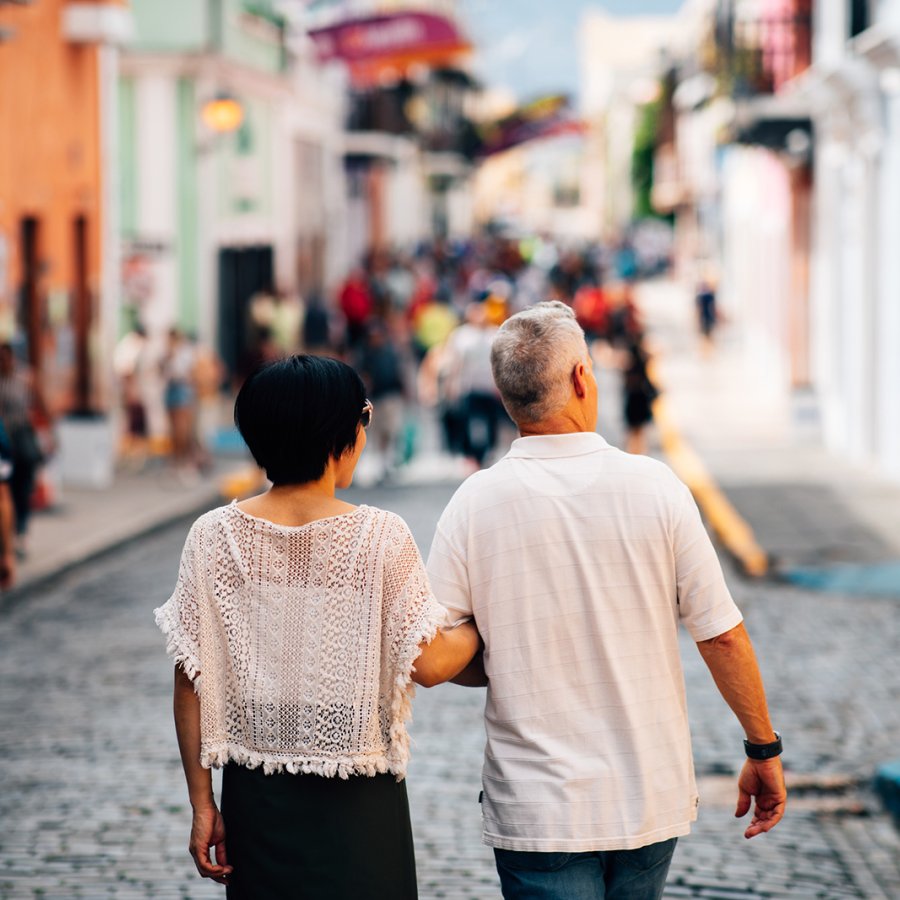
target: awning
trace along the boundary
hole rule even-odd
[[[584,123],[572,115],[568,97],[564,95],[549,95],[537,99],[521,107],[511,114],[493,123],[482,125],[480,129],[482,140],[482,146],[478,155],[485,156],[495,154],[535,139],[564,135],[583,134],[585,130]]]
[[[449,65],[462,54],[471,50],[471,45],[464,37],[450,18],[434,14],[421,12],[402,12],[393,14],[347,20],[308,32],[321,62],[339,60],[348,65],[354,82],[358,84],[375,84],[386,74],[405,75],[411,66],[418,65],[437,67]]]

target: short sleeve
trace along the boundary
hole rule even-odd
[[[447,612],[435,598],[430,586],[423,562],[412,535],[403,520],[396,517],[390,530],[390,543],[385,558],[383,592],[384,631],[389,643],[389,654],[392,666],[401,678],[408,675],[419,652],[418,646],[424,641],[431,641],[440,626],[447,625]]]
[[[473,611],[468,572],[463,543],[456,533],[448,509],[439,521],[428,559],[427,570],[430,582],[439,601],[448,610],[451,622],[473,615]]]
[[[176,586],[166,603],[154,611],[156,622],[167,638],[167,652],[193,682],[201,672],[199,635],[200,625],[201,593],[205,585],[202,546],[202,530],[196,522],[188,534],[182,554]]]
[[[703,523],[698,509],[688,489],[684,486],[681,501],[676,511],[673,538],[679,617],[695,642],[711,639],[737,626],[743,618],[728,589],[717,555]]]

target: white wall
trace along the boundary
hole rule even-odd
[[[826,445],[854,462],[875,467],[884,475],[900,480],[900,259],[900,78],[900,54],[896,49],[900,34],[898,3],[877,3],[880,22],[852,42],[846,41],[845,5],[825,0],[817,8],[817,64],[809,81],[816,112],[816,159],[811,319],[813,339],[813,373]]]
[[[784,392],[789,382],[787,318],[790,283],[790,190],[787,172],[772,152],[757,148],[737,146],[728,149],[722,171],[723,268],[720,301],[723,314],[740,326],[749,362],[759,374],[760,389]]]

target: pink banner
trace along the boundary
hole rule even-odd
[[[352,65],[369,63],[392,58],[410,60],[420,57],[427,59],[444,52],[462,52],[470,47],[452,21],[442,16],[427,13],[406,12],[347,21],[309,32],[321,61],[340,60]]]

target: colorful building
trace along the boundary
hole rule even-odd
[[[61,414],[105,411],[110,405],[110,351],[116,328],[118,293],[116,206],[114,195],[116,144],[114,88],[116,79],[117,46],[129,33],[128,11],[118,2],[67,2],[63,0],[37,0],[33,3],[0,6],[0,175],[0,340],[10,341],[34,369],[53,409]]]

